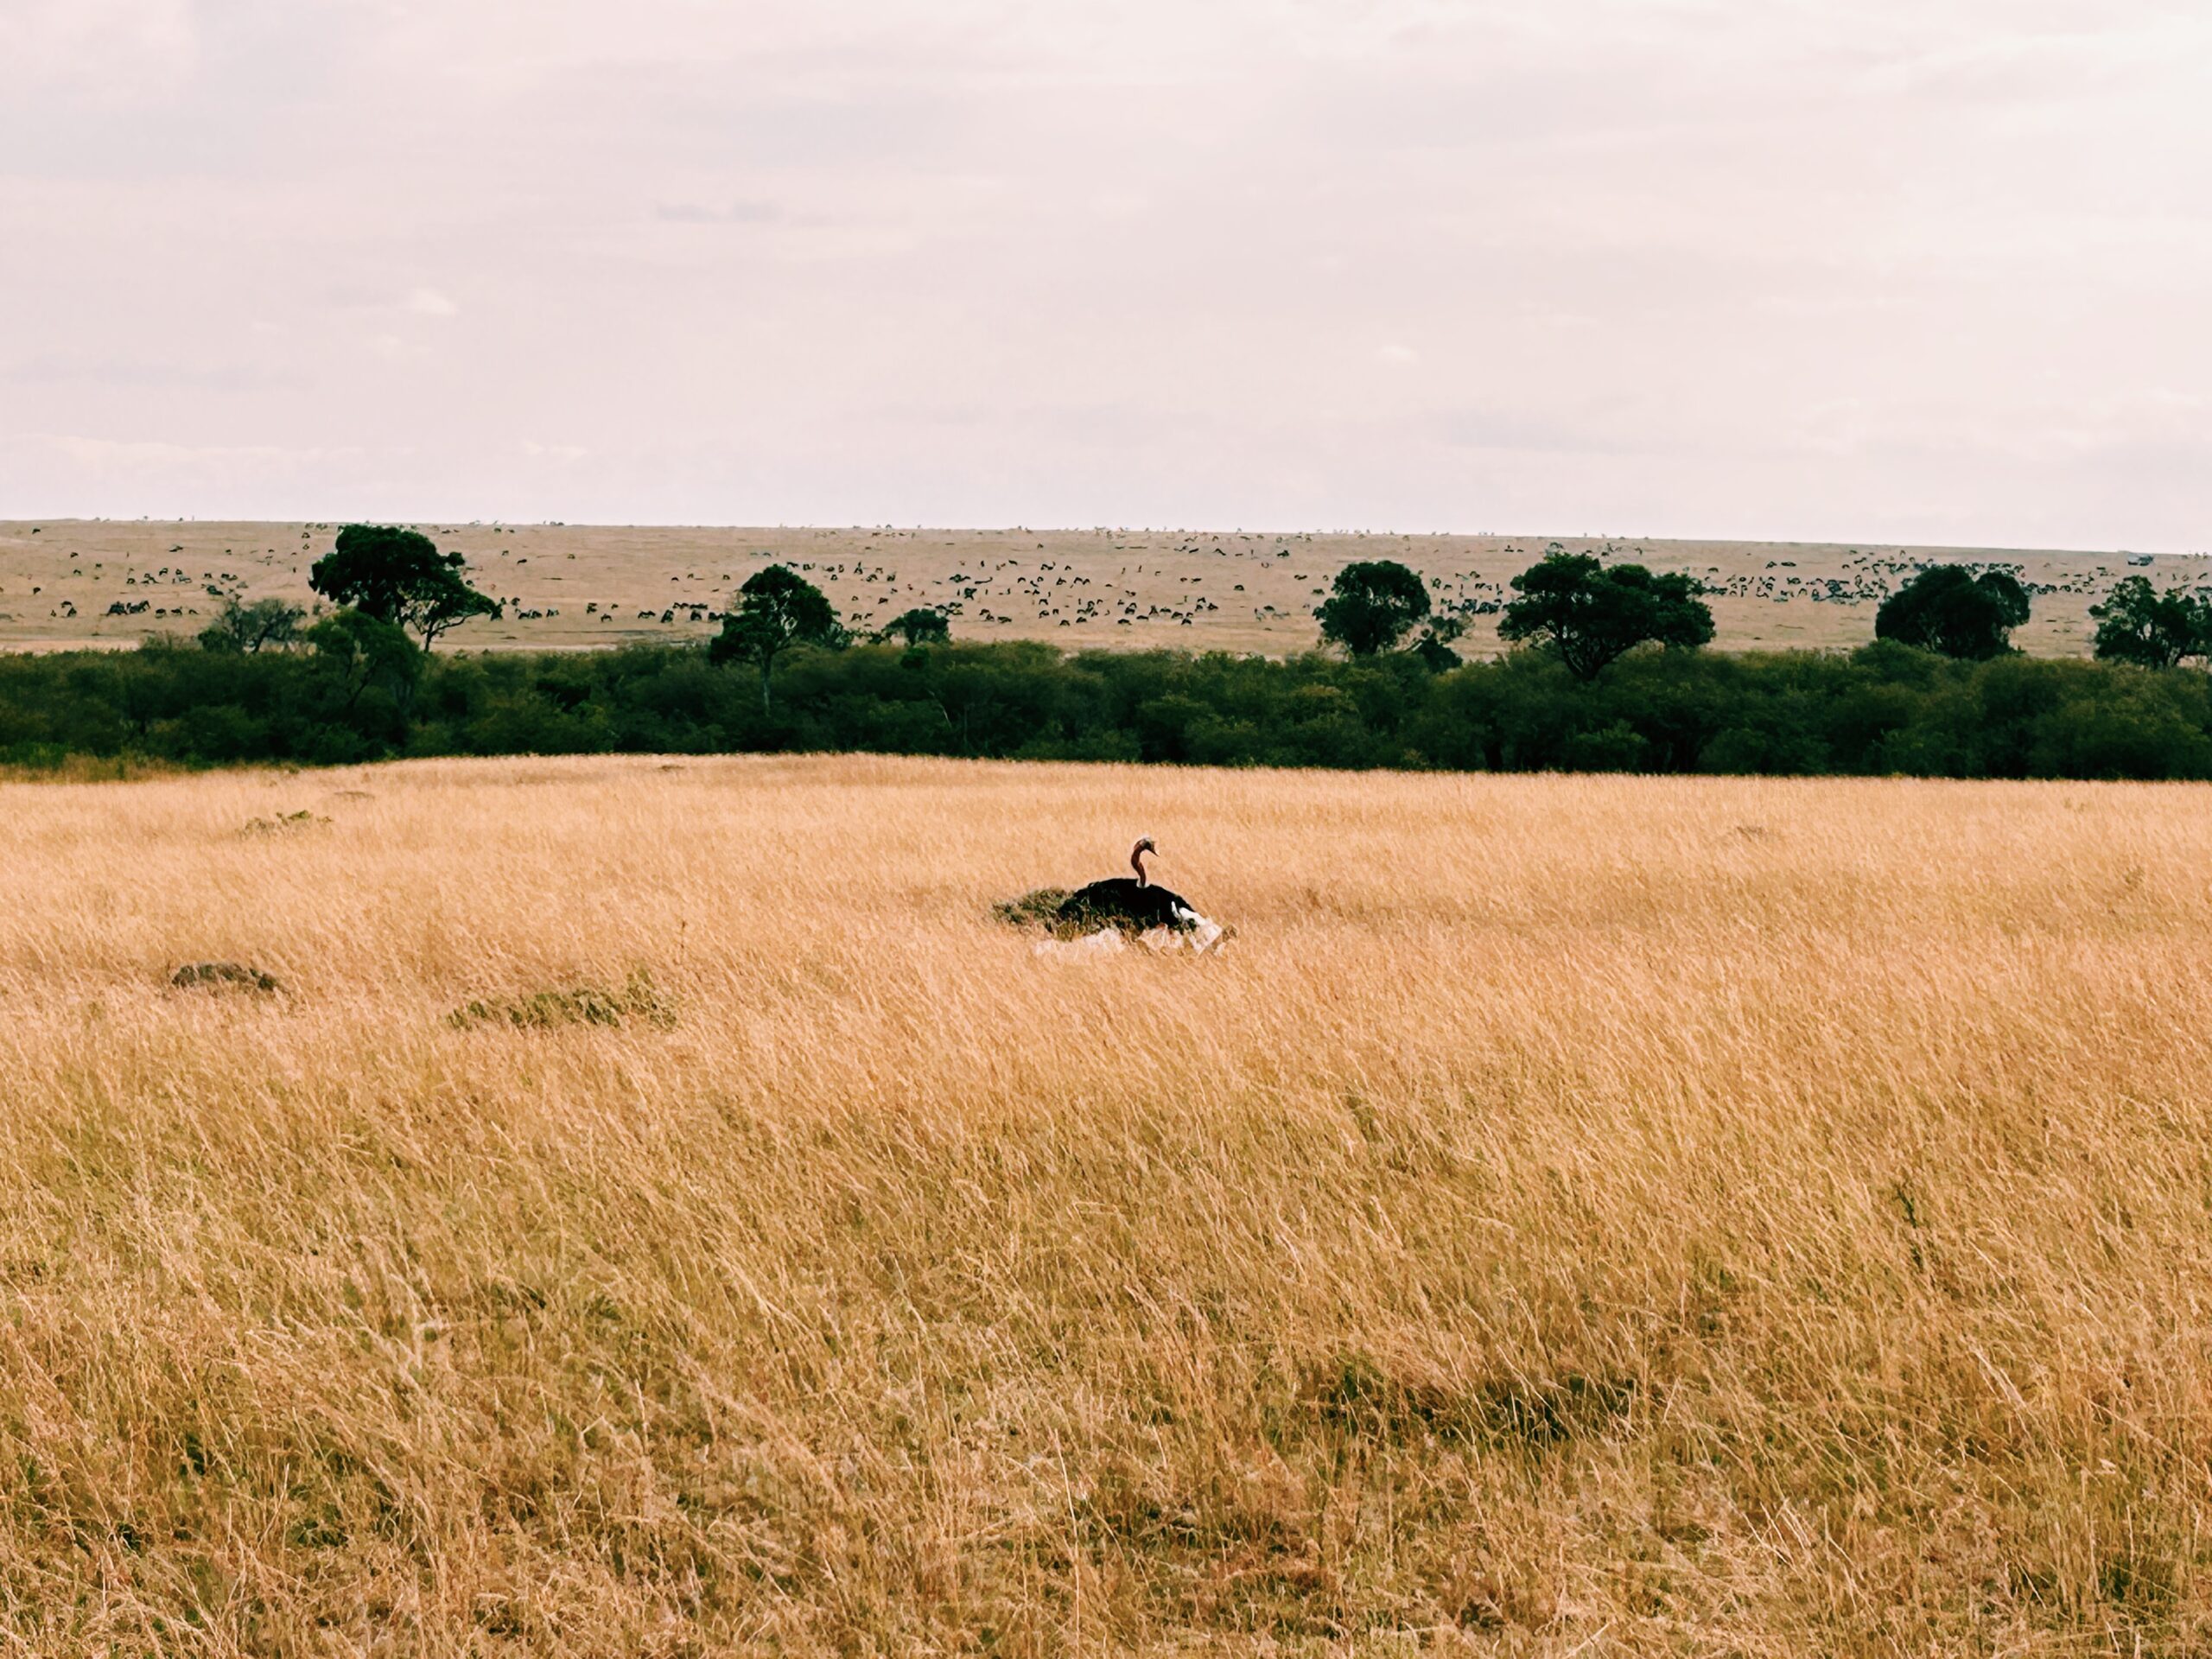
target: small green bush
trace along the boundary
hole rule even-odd
[[[1066,889],[1048,887],[1033,890],[1015,899],[1001,901],[993,906],[993,914],[996,919],[1007,925],[1020,927],[1054,925],[1059,907],[1071,896]]]

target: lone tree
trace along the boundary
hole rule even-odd
[[[771,675],[775,657],[794,645],[810,645],[834,649],[846,645],[849,637],[828,599],[817,588],[780,563],[759,571],[741,586],[739,605],[724,617],[722,630],[709,645],[709,661],[717,664],[738,660],[759,665],[763,711],[771,707]]]
[[[2159,594],[2146,577],[2133,575],[2117,583],[2104,603],[2090,607],[2089,614],[2098,621],[2094,648],[2097,658],[2131,663],[2152,668],[2173,668],[2187,658],[2212,657],[2212,604],[2177,588]]]
[[[947,644],[950,638],[950,622],[946,615],[931,609],[918,607],[910,609],[893,619],[881,630],[880,638],[887,639],[896,637],[910,647],[925,644]]]
[[[299,640],[299,625],[306,614],[301,607],[271,597],[245,605],[234,597],[227,600],[219,617],[197,636],[202,648],[210,652],[257,653],[265,646],[289,647]]]
[[[1876,638],[1891,639],[1957,658],[1981,660],[2008,653],[2010,630],[2027,621],[2030,612],[2029,596],[2015,577],[2004,571],[1986,571],[1978,576],[1965,567],[1954,564],[1932,567],[1920,573],[1883,602],[1876,614]]]
[[[475,616],[501,616],[503,606],[467,584],[464,556],[457,552],[441,554],[428,537],[410,529],[353,524],[340,531],[333,552],[317,560],[309,571],[310,588],[337,605],[421,633],[427,650],[439,635]]]
[[[1395,648],[1411,627],[1430,614],[1431,602],[1425,583],[1415,572],[1394,560],[1349,563],[1338,573],[1331,596],[1314,610],[1323,638],[1340,645],[1355,658],[1372,656]]]
[[[1711,610],[1700,599],[1704,588],[1695,578],[1682,573],[1655,574],[1639,564],[1604,565],[1594,556],[1557,552],[1511,579],[1519,597],[1507,602],[1500,616],[1499,638],[1509,643],[1539,640],[1554,651],[1577,679],[1590,682],[1620,656],[1647,642],[1673,649],[1694,649],[1709,642],[1714,634]]]

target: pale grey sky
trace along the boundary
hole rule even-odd
[[[2212,533],[2212,5],[2199,0],[0,0],[0,513],[745,523],[1121,524],[1666,534],[2196,549]]]

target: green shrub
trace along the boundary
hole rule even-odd
[[[617,753],[849,752],[1203,765],[1821,774],[2189,779],[2212,778],[2212,680],[2192,670],[2007,655],[1958,660],[1886,640],[1848,654],[1634,650],[1585,681],[1554,655],[1529,650],[1435,673],[1409,652],[1275,658],[1160,651],[1065,654],[1039,643],[798,645],[778,660],[775,702],[764,710],[752,676],[715,670],[701,645],[640,645],[588,653],[429,656],[385,625],[346,612],[311,629],[312,652],[169,650],[0,658],[0,760],[23,768],[98,761],[192,766],[252,763],[349,764],[402,755]]]

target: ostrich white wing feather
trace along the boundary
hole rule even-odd
[[[1185,926],[1179,930],[1160,926],[1138,935],[1139,942],[1156,951],[1187,950],[1199,954],[1217,950],[1226,933],[1222,926],[1186,910],[1179,913]]]
[[[1187,951],[1204,953],[1217,950],[1226,936],[1224,928],[1192,912],[1185,912],[1188,925],[1184,929],[1154,928],[1136,935],[1136,943],[1154,952]],[[1043,938],[1032,947],[1036,957],[1068,961],[1089,961],[1117,956],[1128,947],[1128,942],[1118,929],[1104,928],[1076,939]]]
[[[1119,931],[1109,928],[1074,939],[1046,938],[1036,943],[1033,954],[1041,957],[1077,961],[1098,959],[1116,955],[1128,947]]]

